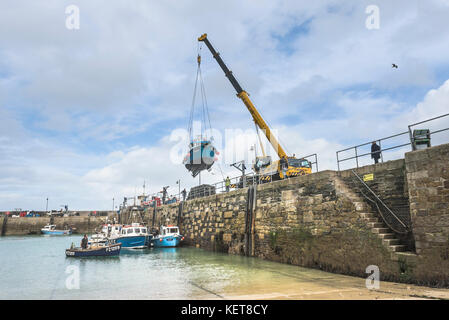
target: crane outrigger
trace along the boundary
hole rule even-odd
[[[270,157],[265,155],[262,157],[256,157],[255,163],[253,167],[254,171],[262,176],[262,180],[268,181],[287,178],[311,173],[311,165],[309,161],[305,159],[298,159],[293,156],[288,156],[274,135],[272,134],[270,129],[250,99],[248,94],[239,84],[232,73],[227,67],[221,58],[219,53],[214,49],[207,37],[207,34],[203,34],[198,40],[204,42],[211,52],[213,56],[233,86],[237,93],[237,97],[241,99],[252,116],[257,128],[257,127],[261,129],[281,160],[279,160],[272,162]]]

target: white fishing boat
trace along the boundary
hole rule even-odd
[[[49,225],[51,224],[44,226],[45,227],[41,229],[41,231],[43,234],[52,235],[71,235],[72,233],[72,228],[68,228],[63,230],[57,229],[56,230],[56,225]]]

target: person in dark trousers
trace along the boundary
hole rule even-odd
[[[83,249],[87,249],[88,243],[88,238],[86,234],[84,234],[84,236],[81,242],[81,248]]]
[[[186,193],[187,195],[186,190],[185,188],[182,192],[183,201],[187,200],[186,199]]]
[[[373,158],[375,162],[375,164],[377,164],[380,157],[381,156],[380,151],[381,150],[379,146],[377,145],[375,141],[372,142],[371,151],[371,158]]]

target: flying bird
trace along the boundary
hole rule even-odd
[[[398,66],[397,65],[393,63],[392,66],[392,68],[398,68]]]

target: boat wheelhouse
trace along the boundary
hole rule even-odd
[[[117,237],[110,237],[110,240],[115,240],[116,243],[122,243],[122,248],[139,249],[148,248],[151,236],[148,232],[147,227],[137,223],[133,223],[130,225],[126,225],[121,228],[120,233]]]

